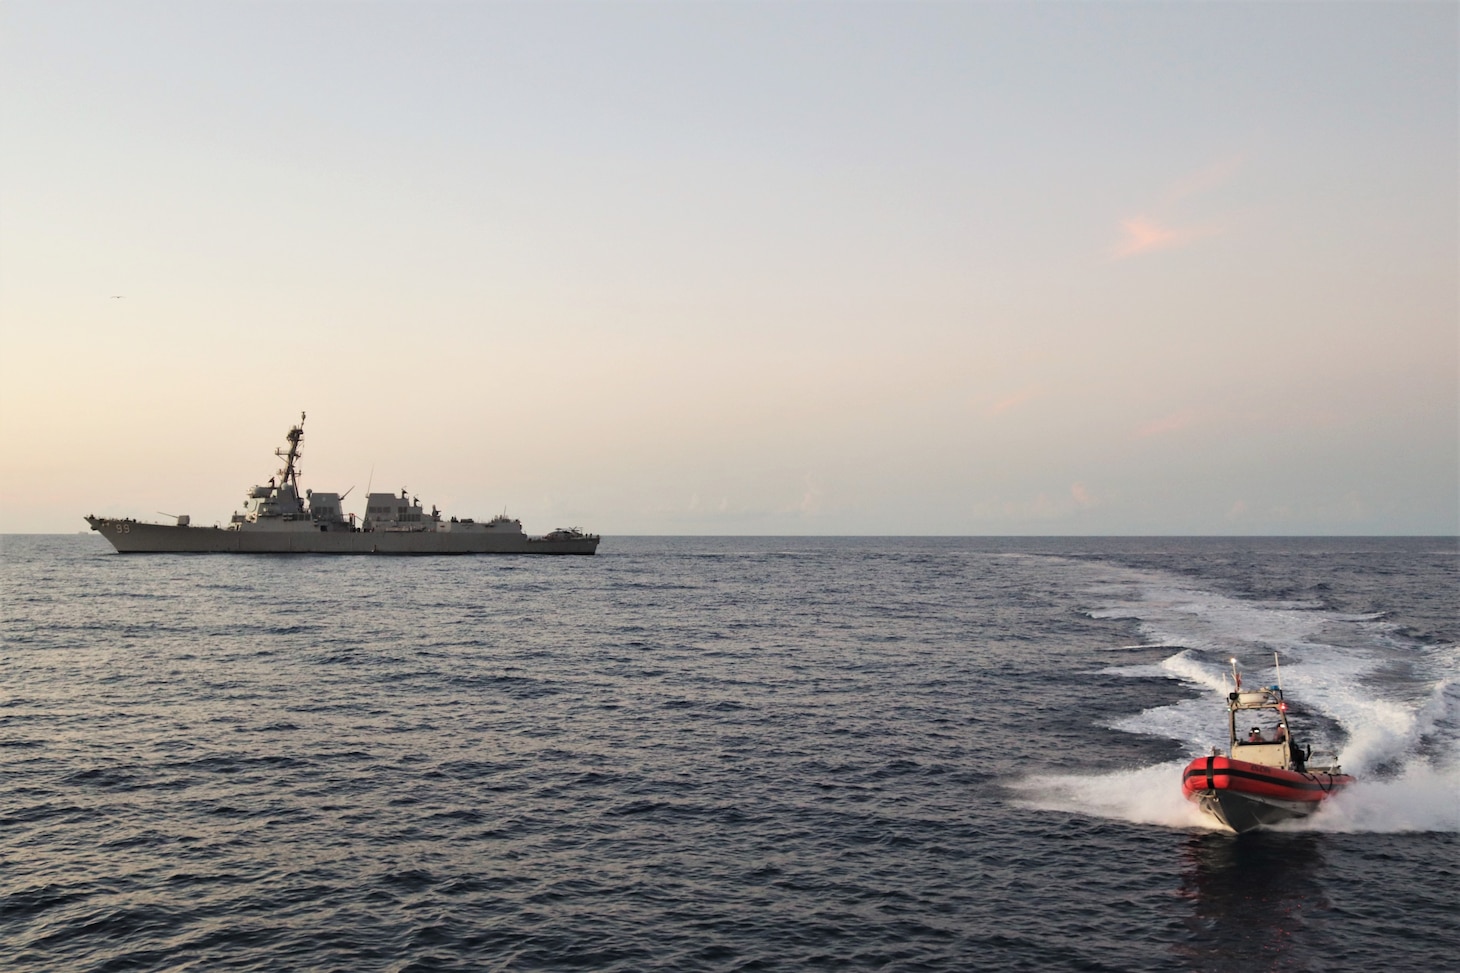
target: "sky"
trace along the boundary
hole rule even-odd
[[[1448,534],[1460,533],[1459,6],[1453,3],[173,2],[6,0],[0,25],[0,532],[75,532],[88,514],[225,523],[251,485],[269,480],[287,429],[306,411],[303,485],[343,493],[358,514],[366,490],[405,490],[455,516],[516,515],[533,534],[569,525],[602,533],[811,535]]]

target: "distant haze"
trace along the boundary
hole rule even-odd
[[[409,492],[458,516],[519,515],[530,532],[575,525],[607,534],[1453,534],[1460,530],[1457,4],[463,3],[79,3],[9,0],[0,10],[0,532],[84,530],[84,513],[226,522],[248,486],[269,480],[286,430],[307,409],[304,485],[351,494],[344,507],[360,513],[366,488]]]

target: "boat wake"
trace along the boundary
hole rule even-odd
[[[1015,785],[1019,805],[1036,810],[1073,812],[1136,823],[1181,828],[1220,829],[1220,825],[1184,798],[1180,785],[1180,776],[1186,760],[1176,761],[1098,775],[1042,775],[1026,778]]]
[[[1182,796],[1181,771],[1190,759],[1228,745],[1225,715],[1229,660],[1234,657],[1245,667],[1250,684],[1277,682],[1272,652],[1280,653],[1282,683],[1299,703],[1303,740],[1337,755],[1345,771],[1360,778],[1309,818],[1280,824],[1278,830],[1355,832],[1460,831],[1460,647],[1425,644],[1407,638],[1380,614],[1341,614],[1309,602],[1243,600],[1193,588],[1168,576],[1131,571],[1117,579],[1118,598],[1090,613],[1093,617],[1134,619],[1147,645],[1175,651],[1157,664],[1111,666],[1102,674],[1172,680],[1198,696],[1132,714],[1111,724],[1113,729],[1179,741],[1188,755],[1175,761],[1100,774],[1031,776],[1013,785],[1021,806],[1180,828],[1216,828],[1220,826]]]

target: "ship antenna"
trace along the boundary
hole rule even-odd
[[[369,506],[370,488],[373,482],[373,463],[368,476],[366,495],[367,506],[364,514],[362,517],[362,526],[368,526],[369,520]]]

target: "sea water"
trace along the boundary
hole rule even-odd
[[[59,970],[1313,970],[1440,970],[1460,957],[1460,583],[1455,539],[606,538],[597,557],[118,556],[96,537],[8,536],[0,560],[0,970]],[[1252,682],[1275,682],[1274,651],[1302,739],[1335,752],[1361,781],[1308,821],[1240,837],[1220,830],[1180,797],[1183,763],[1226,742],[1225,675],[1234,656]]]

